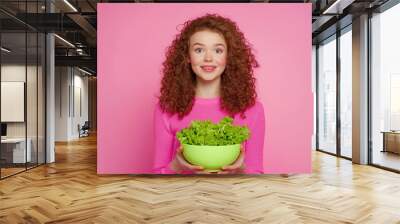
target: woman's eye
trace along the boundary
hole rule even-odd
[[[193,50],[197,53],[201,53],[202,51],[202,49],[201,48],[197,48]]]
[[[216,53],[220,54],[224,52],[223,51],[222,49],[216,49]]]

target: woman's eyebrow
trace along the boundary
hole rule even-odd
[[[213,46],[221,46],[225,48],[226,46],[225,45],[221,43],[218,43]],[[193,46],[198,45],[205,46],[205,45],[201,43],[197,43],[197,42],[192,45]]]
[[[205,45],[201,43],[197,43],[197,42],[192,45],[194,46],[195,45],[199,45],[203,46]]]

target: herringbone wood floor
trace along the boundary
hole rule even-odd
[[[313,153],[313,174],[281,176],[277,175],[245,176],[188,176],[184,177],[174,176],[131,176],[125,175],[97,176],[96,171],[96,138],[91,137],[66,144],[56,144],[56,163],[40,167],[4,180],[0,181],[0,223],[212,223],[368,223],[375,224],[400,223],[400,175],[372,167],[355,165],[348,161],[318,152]]]

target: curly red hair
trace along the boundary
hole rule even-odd
[[[191,36],[198,31],[209,30],[223,35],[227,44],[227,64],[225,69],[221,76],[221,109],[225,111],[233,117],[240,112],[241,117],[245,117],[244,112],[255,104],[257,96],[255,85],[255,80],[253,72],[253,68],[258,67],[258,63],[252,53],[250,45],[245,38],[243,34],[239,29],[236,23],[227,18],[214,14],[205,14],[207,15],[185,22],[181,32],[177,34],[171,45],[167,48],[166,59],[163,64],[163,75],[160,92],[159,103],[162,110],[171,114],[178,114],[179,118],[182,118],[190,112],[193,106],[195,98],[196,75],[192,70],[188,62],[189,58],[189,41]]]

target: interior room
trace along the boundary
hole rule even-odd
[[[400,119],[400,65],[398,61],[400,49],[400,0],[255,0],[241,1],[97,0],[1,0],[0,5],[0,113],[1,134],[0,155],[0,223],[282,223],[400,223]],[[280,149],[263,146],[263,172],[257,174],[241,172],[252,164],[247,159],[247,151],[241,147],[242,163],[237,172],[173,173],[165,174],[144,172],[123,172],[115,167],[132,170],[135,165],[125,161],[136,161],[142,168],[151,163],[153,147],[139,149],[148,152],[148,156],[137,155],[137,149],[127,144],[135,137],[126,127],[141,127],[143,118],[133,112],[129,119],[119,116],[121,110],[143,110],[146,115],[153,118],[154,109],[148,106],[144,90],[155,88],[148,73],[126,73],[132,79],[120,80],[119,66],[109,67],[103,66],[129,59],[131,68],[145,65],[164,74],[163,68],[168,62],[148,66],[149,61],[161,60],[161,56],[145,49],[131,50],[131,46],[122,46],[121,41],[134,42],[141,36],[155,41],[165,34],[171,43],[174,37],[163,32],[142,34],[146,30],[136,30],[140,25],[157,23],[161,27],[166,27],[171,18],[158,18],[153,9],[162,11],[185,6],[200,10],[204,7],[216,8],[226,6],[239,11],[241,6],[292,7],[309,7],[307,34],[300,27],[293,30],[298,33],[290,37],[298,40],[309,34],[311,44],[306,47],[311,64],[304,67],[311,83],[306,92],[310,95],[310,135],[305,142],[310,142],[306,149],[309,172],[287,172],[279,166],[302,170],[292,161],[301,160],[297,148],[300,143],[292,139],[305,133],[292,131],[306,120],[291,124],[293,129],[279,133],[284,137],[273,139],[267,124],[266,139],[294,145],[292,151],[275,160]],[[129,12],[128,8],[144,7],[134,13],[139,19],[115,22],[116,15],[104,10],[107,6],[118,6]],[[301,80],[292,79],[272,85],[282,85],[277,94],[266,99],[282,99],[292,86],[301,85]],[[164,129],[171,132],[174,128],[164,116],[160,127],[152,124],[140,134],[146,136],[154,135],[149,130]],[[280,53],[266,56],[278,67],[292,68],[293,62],[283,61]],[[177,150],[167,168],[180,171],[178,163],[196,166],[176,155],[181,152]],[[297,117],[301,108],[282,103],[276,105],[288,109],[280,115]],[[269,27],[241,27],[246,35],[253,30],[267,33]],[[127,96],[134,88],[143,93],[143,101]],[[131,89],[121,88],[135,78],[148,78],[144,83],[132,83]],[[285,38],[271,35],[283,52]],[[270,23],[277,24],[286,20],[281,11]],[[268,74],[258,82],[267,80],[282,81],[278,77]],[[248,13],[239,23],[256,18],[257,14]],[[125,27],[132,36],[122,36],[119,27]],[[285,124],[285,120],[274,117],[274,124]],[[129,51],[123,59],[114,56],[124,51]],[[183,23],[172,28],[176,32],[185,27]],[[129,154],[119,155],[119,149],[125,147]],[[172,12],[177,17],[187,12],[177,10]],[[105,27],[115,28],[115,32],[104,33]],[[268,112],[273,109],[271,103],[263,108]],[[126,142],[119,141],[121,135],[126,137]],[[302,54],[293,49],[291,55]],[[193,76],[198,74],[187,66]],[[254,53],[259,58],[263,51]],[[125,14],[119,14],[117,18],[124,18]],[[235,98],[239,106],[242,99]],[[161,45],[161,41],[157,41],[153,45]],[[114,97],[116,93],[126,97]],[[192,63],[190,59],[181,63]],[[254,123],[265,121],[258,119]]]

